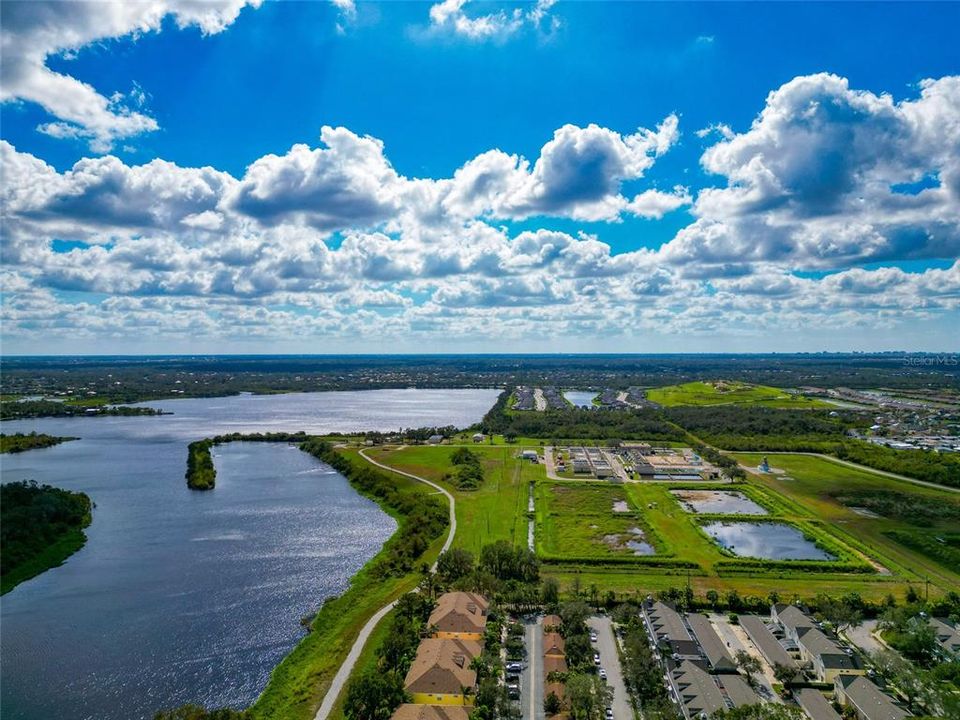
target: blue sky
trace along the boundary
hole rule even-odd
[[[635,351],[956,349],[960,287],[958,220],[960,112],[955,41],[960,5],[945,3],[462,3],[259,3],[219,0],[200,12],[172,1],[154,15],[100,4],[4,2],[3,159],[5,182],[3,352],[304,351]],[[455,179],[471,168],[491,186]]]

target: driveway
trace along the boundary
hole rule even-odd
[[[762,674],[754,676],[755,684],[755,690],[764,701],[782,702],[781,698],[774,692],[772,686],[776,681],[772,669],[760,651],[742,628],[731,624],[726,616],[713,613],[707,616],[720,638],[728,648],[731,657],[735,657],[737,650],[743,650],[760,661],[762,669]]]
[[[526,657],[521,675],[521,694],[520,707],[523,720],[545,720],[544,699],[543,644],[543,635],[542,616],[537,616],[535,620],[525,621],[525,635]]]
[[[875,638],[873,634],[876,630],[878,621],[874,619],[870,620],[864,620],[859,626],[847,629],[844,633],[845,637],[856,647],[861,651],[865,653],[871,654],[884,649],[883,645]]]
[[[607,684],[613,688],[614,694],[611,706],[615,720],[633,720],[634,714],[623,677],[618,650],[611,620],[605,616],[588,618],[587,625],[598,635],[598,641],[595,645],[601,659],[601,665],[607,672]]]

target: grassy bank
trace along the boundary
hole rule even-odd
[[[399,524],[398,530],[377,554],[352,578],[350,586],[343,594],[324,603],[312,622],[310,632],[275,669],[266,688],[250,710],[250,717],[288,720],[313,717],[334,676],[364,624],[377,610],[400,595],[415,588],[420,579],[419,566],[432,563],[442,546],[446,530],[446,508],[426,485],[399,475],[374,469],[357,455],[357,449],[333,449],[327,442],[305,442],[301,448],[329,463],[346,476],[358,491],[378,502]],[[415,510],[430,506],[437,508],[442,521],[439,531],[431,538],[422,537],[423,521]],[[428,544],[415,557],[411,553],[427,540]]]
[[[460,490],[444,478],[452,469],[451,456],[456,448],[447,446],[413,446],[401,448],[379,447],[367,452],[371,458],[441,484],[455,497],[458,529],[453,545],[478,554],[482,546],[500,540],[525,545],[527,540],[527,507],[530,483],[543,476],[543,467],[520,459],[521,445],[489,446],[478,444],[470,449],[481,457],[485,480],[477,490]]]

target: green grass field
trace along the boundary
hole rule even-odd
[[[411,446],[400,449],[392,449],[380,447],[367,451],[370,457],[388,465],[408,471],[444,485],[455,496],[458,529],[454,542],[454,547],[462,547],[478,554],[483,545],[502,539],[515,544],[527,544],[527,509],[530,483],[543,475],[543,467],[521,460],[518,456],[524,445],[510,445],[492,446],[478,444],[469,448],[479,455],[484,468],[485,482],[478,490],[462,491],[445,481],[443,476],[451,470],[450,457],[456,448],[449,446]]]
[[[457,499],[458,532],[455,544],[477,552],[486,543],[502,538],[520,546],[527,542],[529,484],[534,483],[536,502],[536,550],[545,561],[543,574],[555,576],[564,583],[591,581],[619,593],[645,592],[688,582],[698,591],[735,589],[743,594],[792,593],[807,599],[820,592],[857,592],[876,601],[891,593],[902,596],[910,585],[921,586],[929,577],[932,592],[960,588],[960,574],[886,535],[884,531],[910,529],[905,522],[862,517],[836,500],[831,493],[874,487],[952,502],[951,493],[919,487],[817,458],[799,455],[773,455],[775,467],[785,466],[787,475],[754,475],[736,488],[770,510],[767,519],[794,525],[822,546],[839,554],[836,564],[822,564],[815,573],[788,563],[741,562],[725,553],[701,530],[700,521],[707,517],[687,512],[669,491],[683,484],[558,482],[546,480],[544,468],[518,459],[523,444],[504,446],[479,445],[472,448],[482,455],[487,479],[481,490],[466,492],[450,489]],[[399,449],[376,448],[371,454],[386,463],[440,482],[449,468],[449,457],[455,448],[418,446]],[[637,526],[656,550],[655,556],[635,556],[630,548],[618,547]],[[737,454],[746,466],[755,467],[763,456],[759,454]],[[625,499],[629,513],[614,513],[613,504]]]
[[[751,481],[776,492],[806,510],[809,514],[826,522],[840,535],[852,538],[868,550],[869,554],[900,578],[916,583],[923,583],[926,579],[944,591],[960,589],[960,567],[950,568],[935,559],[908,547],[885,534],[889,531],[918,533],[918,526],[900,518],[870,517],[843,504],[837,497],[855,496],[859,493],[868,495],[889,492],[899,493],[922,501],[953,508],[960,514],[960,494],[923,487],[846,466],[821,457],[777,454],[768,456],[773,468],[782,474],[751,474]],[[927,530],[956,531],[956,526],[948,517],[940,521],[932,520],[924,523]],[[735,453],[735,457],[749,468],[755,468],[763,458],[762,453]]]
[[[738,382],[716,381],[714,382],[694,382],[651,389],[647,391],[648,399],[663,406],[696,405],[702,406],[713,405],[742,404],[760,405],[765,407],[797,409],[830,407],[827,403],[797,395],[790,394],[780,389],[768,386],[754,385]]]
[[[572,559],[584,558],[635,557],[635,550],[627,544],[632,541],[642,541],[648,543],[661,555],[664,549],[650,531],[642,514],[629,500],[624,488],[607,484],[591,483],[571,483],[567,484],[542,482],[537,485],[536,500],[537,505],[536,544],[538,554],[546,557]]]

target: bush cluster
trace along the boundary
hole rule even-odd
[[[484,480],[484,475],[480,457],[467,448],[459,448],[451,455],[451,462],[455,467],[453,472],[447,474],[445,479],[451,482],[460,490],[471,490],[479,488]]]

